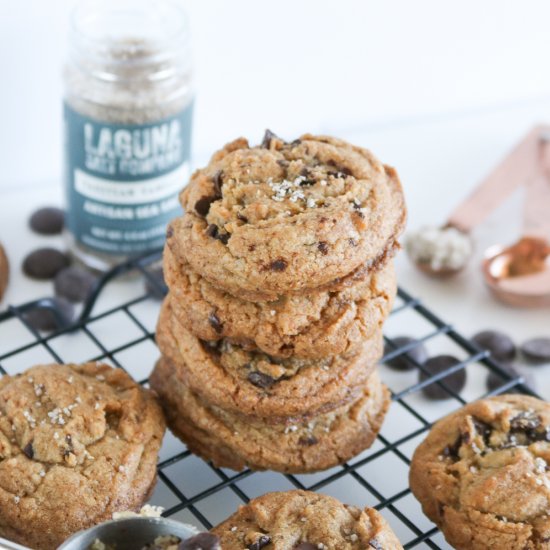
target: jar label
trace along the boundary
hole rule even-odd
[[[96,251],[116,255],[135,255],[161,247],[164,242],[167,223],[182,212],[177,196],[186,183],[189,175],[190,144],[193,103],[175,116],[146,124],[118,124],[101,122],[81,114],[65,103],[64,108],[65,127],[67,227],[77,241]]]

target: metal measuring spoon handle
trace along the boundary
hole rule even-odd
[[[534,176],[536,172],[539,158],[539,150],[538,143],[543,132],[550,133],[550,126],[536,126],[527,135],[504,159],[449,216],[447,224],[455,227],[468,234],[472,229],[478,225],[516,190]]]

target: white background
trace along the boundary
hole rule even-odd
[[[544,0],[466,0],[460,1],[408,0],[280,0],[267,2],[254,0],[190,0],[187,4],[191,15],[198,91],[195,132],[195,156],[199,158],[240,133],[257,140],[265,127],[290,137],[304,131],[321,131],[343,135],[352,129],[364,129],[450,113],[468,112],[542,97],[550,92],[550,4]],[[65,50],[65,32],[71,0],[0,0],[0,128],[1,188],[40,183],[58,184],[61,168],[61,68]],[[429,162],[428,150],[418,162]]]
[[[535,122],[550,122],[550,3],[546,0],[467,0],[457,1],[425,0],[276,0],[192,0],[187,4],[191,16],[197,83],[197,97],[194,133],[194,162],[200,166],[219,145],[241,134],[257,143],[267,126],[289,140],[306,131],[331,133],[372,149],[382,160],[397,167],[404,183],[410,215],[409,227],[443,222],[450,212]],[[28,216],[38,205],[61,202],[61,73],[70,0],[0,0],[0,240],[5,244],[12,263],[12,280],[5,303],[20,303],[52,293],[51,283],[31,283],[20,274],[21,259],[34,247],[61,243],[61,239],[45,239],[31,234],[27,227]],[[418,273],[402,253],[397,262],[399,283],[467,335],[489,326],[508,331],[518,340],[550,333],[549,310],[518,310],[501,305],[489,296],[481,280],[479,265],[484,248],[496,242],[513,242],[521,231],[521,194],[516,195],[474,232],[477,253],[466,271],[452,281],[434,281]],[[426,335],[426,329],[414,315],[389,318],[386,334]],[[465,396],[470,400],[485,392],[482,368],[471,364]],[[550,399],[550,368],[533,369],[542,395]],[[433,404],[418,402],[430,419],[437,418],[458,403]],[[382,430],[412,429],[394,407]],[[135,283],[126,283],[107,298],[121,300],[135,290]],[[408,377],[384,372],[385,379],[398,386],[412,383]],[[439,338],[429,352],[450,352],[446,338]],[[80,359],[78,346],[67,341],[63,352]],[[373,478],[392,482],[385,465]],[[0,348],[13,345],[8,334],[0,332]],[[357,495],[342,494],[340,498],[365,504]],[[143,360],[138,367],[148,373],[151,364]],[[149,315],[149,326],[153,326],[157,314]],[[115,326],[113,334],[125,331]]]

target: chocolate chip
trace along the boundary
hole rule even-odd
[[[329,160],[326,164],[336,169],[336,173],[338,174],[339,173],[345,175],[351,175],[351,171],[346,167],[339,165],[333,160]]]
[[[370,546],[376,550],[384,550],[382,545],[379,541],[375,539],[371,539],[370,541],[369,539],[369,546]]]
[[[266,129],[264,136],[261,143],[261,147],[266,149],[270,149],[271,141],[274,139],[278,139],[278,136],[268,129]]]
[[[527,445],[537,441],[550,441],[550,426],[543,426],[540,417],[533,412],[529,411],[524,411],[519,414],[510,421],[510,442],[512,447],[519,445]]]
[[[402,353],[384,362],[386,365],[393,369],[402,371],[409,370],[416,368],[417,364],[422,364],[427,360],[428,356],[427,350],[423,344],[415,338],[404,336],[399,336],[390,340],[390,343],[386,342],[384,348],[384,355],[388,355],[400,348],[413,344],[416,344],[412,348],[405,353]]]
[[[201,533],[181,542],[178,546],[178,550],[221,550],[221,545],[219,537],[210,533]]]
[[[327,255],[329,250],[328,244],[324,241],[320,241],[317,247],[320,252],[324,255]]]
[[[170,239],[174,234],[174,230],[172,226],[173,225],[168,225],[166,232],[166,239]]]
[[[526,359],[533,364],[541,364],[550,362],[550,338],[540,337],[528,340],[521,345],[521,350]]]
[[[236,216],[238,220],[245,222],[243,223],[248,223],[248,218],[240,213],[241,212],[237,212]]]
[[[248,374],[247,379],[251,383],[255,386],[263,389],[267,389],[271,387],[276,381],[275,379],[268,375],[262,372],[258,371],[253,371]]]
[[[482,349],[490,351],[492,356],[495,360],[507,362],[513,360],[516,354],[516,346],[510,337],[502,332],[491,330],[487,330],[477,333],[472,337],[472,341],[478,345]]]
[[[228,233],[221,233],[218,228],[215,224],[211,224],[207,227],[206,231],[207,235],[222,242],[223,244],[227,244],[229,240],[231,235]]]
[[[209,316],[208,319],[210,326],[214,329],[216,333],[221,334],[223,331],[223,324],[217,315],[215,311],[212,311]]]
[[[63,231],[65,217],[64,212],[62,209],[55,207],[44,207],[35,211],[32,215],[29,221],[30,228],[36,233],[44,235],[54,235],[59,234]]]
[[[287,268],[288,264],[286,260],[282,259],[278,259],[270,263],[269,267],[272,271],[281,272],[285,270]]]
[[[276,161],[279,166],[285,169],[288,168],[288,167],[290,163],[285,159],[280,159]]]
[[[231,235],[228,233],[220,233],[220,231],[216,237],[216,238],[225,245],[227,244],[229,240]]]
[[[454,460],[457,460],[459,456],[459,451],[461,444],[462,446],[463,440],[462,435],[460,435],[455,441],[452,445],[448,445],[444,448],[442,453],[444,457],[448,457]]]
[[[42,280],[52,279],[61,270],[69,266],[70,262],[69,257],[62,252],[54,248],[39,248],[32,252],[24,259],[22,268],[25,274],[32,278]]]
[[[218,234],[218,227],[214,224],[209,224],[206,230],[207,235],[213,238],[217,238]]]
[[[267,535],[261,535],[256,541],[248,545],[247,548],[249,550],[260,550],[266,546],[271,543],[271,538]]]
[[[308,542],[302,542],[300,543],[294,547],[294,550],[318,550],[319,546]]]
[[[506,364],[499,364],[500,368],[510,377],[506,378],[496,371],[490,371],[487,375],[486,380],[486,384],[489,391],[494,391],[496,390],[505,384],[511,379],[522,376],[524,380],[523,384],[531,389],[531,390],[536,391],[536,387],[534,377],[529,373],[520,372],[514,365]],[[505,391],[508,393],[521,393],[520,389],[513,387]]]
[[[148,295],[158,300],[162,300],[167,293],[168,289],[165,280],[162,266],[158,266],[148,271],[149,277],[145,277],[145,289]]]
[[[541,420],[539,416],[535,414],[526,411],[519,414],[515,417],[510,420],[510,425],[512,429],[521,430],[534,430],[541,426]]]
[[[449,355],[439,355],[431,358],[424,362],[423,366],[427,372],[419,371],[419,381],[421,382],[435,375],[439,374],[456,365],[461,362],[456,358]],[[458,393],[464,388],[466,380],[466,373],[464,367],[446,376],[441,381],[453,392]],[[435,382],[421,389],[426,397],[436,400],[452,398],[452,396],[445,388],[440,386]]]
[[[217,197],[209,196],[202,196],[195,204],[195,211],[202,217],[206,217],[209,211],[211,204],[219,199]]]
[[[55,276],[54,283],[54,289],[57,296],[62,297],[74,303],[80,303],[86,301],[92,292],[97,282],[98,278],[85,269],[79,266],[71,266],[62,270]]]
[[[473,418],[472,421],[474,425],[476,433],[480,435],[484,441],[486,445],[488,444],[493,430],[491,425],[477,418]]]
[[[222,195],[223,177],[224,173],[221,169],[215,173],[215,174],[212,179],[216,193],[220,198]]]
[[[31,442],[30,442],[23,448],[23,452],[29,459],[33,459],[34,455],[34,450]]]
[[[51,307],[46,307],[38,306],[24,313],[23,316],[26,322],[33,328],[40,331],[52,331],[57,329],[64,328],[70,324],[73,320],[75,311],[73,305],[63,298],[52,298],[49,301]],[[57,312],[57,317],[53,310]]]
[[[298,441],[299,445],[306,446],[310,446],[314,445],[318,443],[318,439],[316,437],[312,436],[307,436],[309,437],[300,437]]]

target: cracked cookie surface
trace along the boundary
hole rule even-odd
[[[311,416],[323,410],[329,410],[355,398],[361,393],[363,385],[381,356],[383,345],[380,331],[364,343],[360,353],[315,359],[301,359],[295,358],[277,359],[258,351],[247,350],[224,339],[217,342],[202,341],[185,329],[172,313],[170,294],[162,306],[157,329],[157,343],[162,353],[178,367],[177,376],[204,400],[238,413],[262,417],[265,422],[276,422],[281,418]]]
[[[282,419],[277,423],[268,424],[262,419],[227,411],[218,406],[206,403],[183,383],[177,373],[177,366],[163,357],[158,362],[150,378],[151,385],[160,396],[171,431],[185,443],[191,451],[218,466],[240,470],[247,467],[257,470],[271,470],[290,473],[303,473],[323,470],[342,463],[369,447],[378,433],[389,404],[389,392],[381,383],[375,370],[363,386],[362,393],[356,400],[306,420]]]
[[[369,273],[363,278],[337,291],[319,290],[297,295],[281,296],[278,300],[267,302],[251,302],[240,299],[215,287],[197,273],[185,262],[178,262],[167,246],[164,257],[164,272],[171,294],[171,305],[175,315],[185,328],[201,339],[214,341],[224,338],[249,349],[257,348],[267,354],[278,357],[317,358],[357,351],[362,347],[362,343],[380,329],[392,306],[396,291],[395,273],[392,262],[382,265],[379,270]]]
[[[382,164],[368,151],[331,137],[305,135],[289,144],[273,136],[258,147],[250,147],[245,139],[236,140],[214,155],[207,167],[194,173],[180,200],[187,213],[172,222],[168,231],[168,244],[176,256],[187,262],[213,284],[239,297],[255,300],[271,300],[282,294],[316,288],[346,275],[364,264],[375,261],[386,248],[393,246],[404,226],[406,214],[401,186],[395,170]]]
[[[422,505],[425,514],[440,527],[449,543],[458,549],[479,550],[489,548],[505,548],[509,550],[535,550],[550,549],[550,434],[550,404],[532,397],[523,395],[503,395],[472,403],[439,421],[416,451],[411,465],[410,478],[411,489]]]
[[[362,550],[367,549],[382,550],[403,550],[401,545],[385,520],[378,512],[371,508],[362,509],[344,504],[332,497],[307,491],[296,490],[292,491],[267,493],[240,507],[238,511],[211,531],[219,536],[224,550],[262,549],[269,550]]]
[[[49,550],[55,548],[74,532],[111,518],[113,512],[139,508],[151,493],[155,483],[157,456],[165,429],[162,412],[152,394],[138,385],[122,370],[95,363],[80,365],[48,365],[34,367],[17,376],[0,378],[0,535],[33,548]]]

